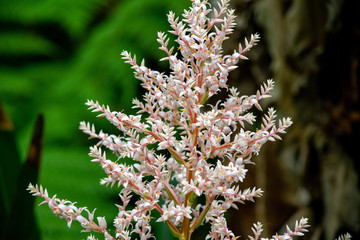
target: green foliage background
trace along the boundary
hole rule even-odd
[[[92,144],[78,129],[79,122],[83,120],[95,122],[99,129],[115,131],[104,119],[95,119],[95,114],[88,112],[84,104],[87,99],[92,99],[111,106],[113,110],[131,112],[131,99],[140,93],[138,82],[133,76],[129,65],[123,63],[120,54],[124,49],[137,54],[138,59],[145,58],[148,65],[159,70],[166,70],[167,64],[159,64],[157,60],[165,55],[158,49],[156,38],[157,31],[169,31],[166,14],[172,9],[178,16],[190,5],[190,1],[136,0],[78,0],[74,1],[62,0],[0,0],[0,100],[15,126],[16,141],[21,159],[25,158],[30,141],[32,130],[37,114],[43,113],[45,118],[44,148],[39,183],[48,188],[50,195],[57,193],[59,198],[63,198],[78,202],[78,206],[87,206],[91,211],[98,206],[97,216],[106,216],[109,226],[117,211],[113,203],[117,200],[116,189],[110,189],[99,185],[99,179],[104,176],[102,170],[95,164],[90,163],[90,159],[87,155],[88,147]],[[66,222],[53,216],[47,206],[35,207],[37,220],[41,233],[42,239],[85,239],[87,234],[79,233],[81,229],[78,223],[74,223],[71,229],[66,227]],[[169,233],[160,224],[156,231],[165,239],[169,239]],[[1,159],[1,161],[11,161],[11,159]]]

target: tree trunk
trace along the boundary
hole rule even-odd
[[[335,0],[331,1],[319,0],[260,0],[254,1],[234,0],[232,4],[238,16],[238,26],[226,52],[237,47],[239,41],[252,33],[259,32],[263,38],[260,44],[249,54],[250,62],[240,63],[239,69],[231,75],[230,83],[237,86],[242,94],[252,94],[256,87],[268,78],[274,78],[276,85],[271,102],[266,102],[274,106],[278,111],[279,118],[290,116],[295,123],[281,141],[266,144],[262,150],[260,156],[255,159],[257,166],[249,171],[254,174],[247,177],[248,182],[243,185],[255,185],[262,188],[265,192],[262,199],[256,200],[256,204],[242,207],[232,215],[231,228],[238,234],[244,237],[251,233],[250,229],[252,222],[261,221],[264,225],[264,236],[282,232],[283,224],[294,225],[295,220],[302,216],[310,218],[311,230],[305,239],[333,239],[338,235],[348,232],[353,235],[353,239],[359,239],[360,219],[359,162],[356,149],[358,142],[355,137],[359,133],[360,119],[359,93],[360,29],[360,10],[359,1]]]

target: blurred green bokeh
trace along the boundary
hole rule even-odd
[[[145,58],[147,65],[160,70],[166,70],[167,64],[156,61],[165,55],[158,49],[157,32],[170,30],[166,15],[172,9],[178,16],[190,5],[190,1],[136,0],[79,0],[75,1],[61,0],[0,0],[0,101],[15,126],[16,143],[19,149],[20,159],[25,159],[36,117],[39,113],[44,114],[45,122],[43,155],[39,183],[48,188],[50,196],[58,193],[58,197],[78,202],[77,206],[87,206],[91,212],[96,207],[97,216],[105,216],[111,226],[112,220],[117,213],[117,209],[113,204],[117,199],[116,189],[107,188],[99,185],[100,178],[104,177],[102,170],[95,164],[90,163],[90,159],[87,155],[88,148],[93,142],[88,142],[87,137],[78,130],[79,122],[83,120],[96,123],[98,130],[102,129],[114,133],[112,126],[103,119],[95,119],[95,114],[87,111],[84,104],[87,99],[97,100],[101,103],[109,105],[113,110],[131,112],[131,99],[140,94],[139,83],[133,76],[129,65],[124,63],[120,55],[123,49],[137,55],[138,59]],[[37,220],[41,233],[42,239],[86,239],[87,233],[79,233],[81,229],[78,223],[74,223],[71,229],[67,228],[65,220],[56,218],[46,206],[35,207]],[[163,239],[169,239],[169,233],[160,229]]]

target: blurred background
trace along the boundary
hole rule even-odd
[[[0,222],[2,239],[86,239],[87,233],[80,233],[81,227],[76,222],[69,230],[64,220],[56,218],[46,206],[34,207],[40,202],[29,195],[25,190],[29,182],[40,183],[50,190],[48,194],[78,202],[77,206],[86,206],[91,210],[98,207],[96,216],[106,216],[109,226],[118,209],[113,204],[118,198],[116,190],[99,186],[99,180],[105,175],[97,165],[91,163],[87,154],[92,142],[78,130],[79,122],[85,120],[96,124],[98,130],[115,131],[105,119],[96,119],[94,114],[86,110],[85,100],[92,99],[108,105],[114,110],[132,113],[131,99],[143,93],[129,66],[120,57],[121,50],[127,50],[146,60],[149,67],[163,71],[169,66],[157,60],[165,56],[158,48],[156,32],[169,30],[166,14],[171,10],[178,16],[190,5],[190,1],[136,0],[26,0],[0,0]],[[250,61],[241,62],[238,69],[231,74],[229,83],[238,87],[242,94],[253,94],[261,83],[272,77],[276,83],[272,99],[264,102],[265,106],[275,106],[280,117],[290,116],[294,122],[283,141],[266,144],[250,170],[243,187],[260,186],[266,194],[254,204],[248,203],[229,214],[230,228],[245,239],[253,223],[260,221],[264,224],[264,237],[281,231],[285,224],[293,225],[301,216],[310,217],[311,231],[305,239],[333,239],[341,233],[349,232],[358,240],[360,228],[360,206],[358,140],[360,117],[359,99],[360,11],[359,1],[343,0],[231,0],[231,7],[236,9],[237,27],[232,37],[225,45],[225,53],[231,53],[245,37],[258,31],[262,38],[258,46],[249,53]],[[155,230],[158,239],[171,239],[165,224],[157,224]],[[200,229],[193,237],[201,236],[204,230]],[[220,93],[218,98],[224,97],[226,93]]]

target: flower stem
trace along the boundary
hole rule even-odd
[[[182,231],[182,240],[190,240],[191,234],[192,232],[190,228],[190,219],[185,217],[182,226],[181,233]],[[192,202],[189,201],[191,197],[192,193],[193,192],[190,192],[185,195],[185,206],[192,205]],[[190,182],[194,175],[194,171],[189,169],[188,168],[187,175],[187,181]]]

